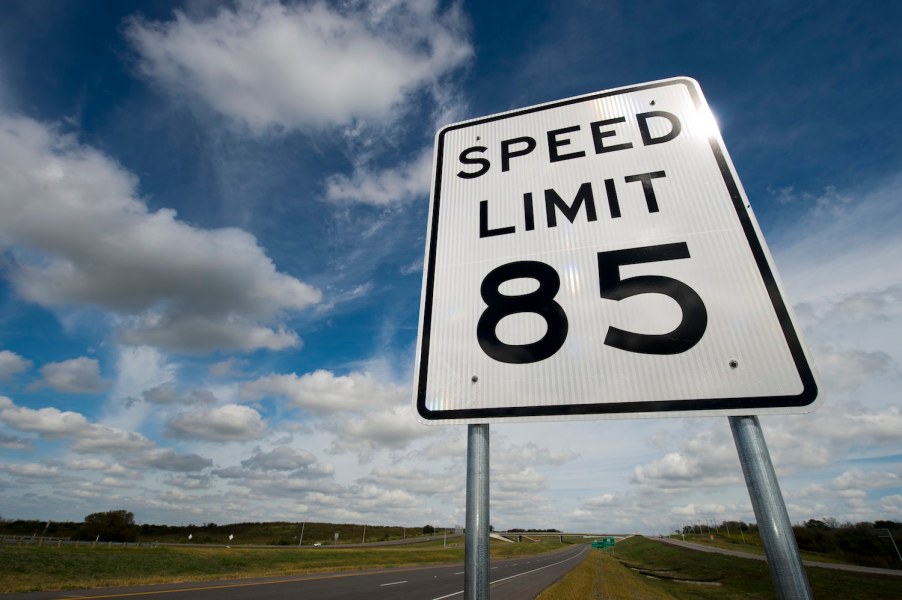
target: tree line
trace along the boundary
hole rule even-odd
[[[822,554],[859,565],[886,568],[902,568],[902,560],[896,550],[902,543],[902,523],[891,520],[877,520],[873,522],[841,523],[835,518],[810,519],[792,528],[800,551]],[[687,524],[678,533],[685,535],[702,534],[706,537],[715,534],[735,543],[761,544],[756,524],[739,521],[724,521],[717,524],[700,522]]]
[[[31,520],[8,520],[0,518],[0,534],[29,537],[47,537],[86,541],[143,542],[214,544],[305,545],[386,541],[419,536],[436,531],[431,525],[411,527],[319,522],[250,522],[221,525],[214,523],[179,525],[136,524],[133,512],[125,510],[114,510],[94,513],[86,516],[83,522]]]

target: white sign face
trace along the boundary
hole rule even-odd
[[[483,423],[509,420],[791,413],[811,411],[816,405],[817,385],[809,357],[777,279],[776,270],[705,99],[694,79],[676,78],[582,96],[451,125],[438,132],[421,310],[414,399],[420,417],[427,422]]]

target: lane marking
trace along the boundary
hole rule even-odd
[[[88,600],[108,598],[119,598],[200,591],[282,584],[337,579],[378,575],[379,571],[371,571],[367,572],[344,573],[314,576],[302,576],[270,581],[262,581],[179,588],[160,590],[153,590],[82,596],[71,594],[61,594],[57,600],[73,600],[84,599]],[[397,569],[396,572],[407,572],[424,570],[442,566],[440,565],[434,565],[421,567],[401,568]]]
[[[588,550],[586,546],[578,553],[573,556],[567,558],[557,562],[553,563],[528,571],[491,582],[490,585],[494,585],[508,580],[539,571],[550,567],[558,565],[578,557]]]
[[[380,587],[392,586],[395,585],[404,584],[408,582],[407,580],[403,580],[405,581],[400,581],[388,583],[381,584]]]
[[[528,571],[493,581],[488,584],[490,586],[522,576],[532,573],[554,566],[561,564],[579,557],[588,550],[588,547],[584,547],[576,554],[557,562],[553,563]],[[444,600],[464,593],[464,589],[459,591],[449,594],[431,599],[432,600]]]

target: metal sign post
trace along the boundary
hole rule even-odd
[[[802,562],[782,495],[757,416],[731,417],[729,420],[743,472],[764,546],[776,592],[780,599],[808,600],[813,597]]]
[[[468,427],[466,506],[465,567],[465,600],[488,600],[489,594],[489,424],[472,425]]]

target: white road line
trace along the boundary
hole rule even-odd
[[[390,586],[407,583],[409,581],[405,580],[404,581],[400,581],[382,584],[379,586],[382,587]]]
[[[489,586],[525,575],[545,569],[571,560],[580,556],[588,550],[588,547],[582,549],[579,553],[563,560],[521,573],[490,582]],[[460,591],[431,599],[432,600],[444,600],[464,593],[464,589]]]
[[[582,555],[588,549],[585,548],[577,554],[563,560],[521,573],[491,582],[490,585],[493,585],[499,583],[522,576],[528,574],[542,570],[549,567],[558,565],[578,557]]]

